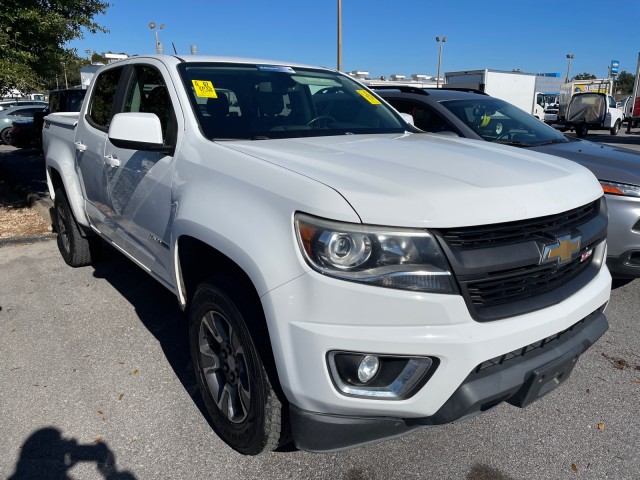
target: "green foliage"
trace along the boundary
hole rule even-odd
[[[573,76],[573,80],[585,80],[594,79],[598,78],[594,75],[586,72],[578,74],[574,78]]]
[[[0,96],[4,96],[13,89],[25,91],[42,88],[58,75],[63,75],[67,65],[71,66],[72,59],[77,59],[76,51],[66,48],[69,41],[83,37],[84,30],[90,33],[107,32],[107,30],[92,20],[96,15],[105,13],[110,4],[100,0],[0,0]]]
[[[620,90],[622,94],[631,94],[633,90],[635,81],[635,75],[625,71],[619,72],[616,82],[616,90]]]

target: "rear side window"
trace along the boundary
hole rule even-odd
[[[123,67],[108,70],[100,74],[96,80],[96,84],[93,93],[89,110],[89,117],[94,126],[104,130],[108,129],[111,120],[113,116],[113,108],[116,91],[123,71]]]

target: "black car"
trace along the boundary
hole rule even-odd
[[[72,88],[74,89],[65,89],[53,90],[49,92],[49,103],[46,109],[34,115],[34,136],[35,142],[34,146],[38,148],[42,148],[42,133],[44,122],[44,117],[50,113],[67,112],[79,112],[83,101],[87,91],[86,89]]]
[[[574,161],[590,169],[599,180],[606,194],[609,213],[608,246],[607,264],[613,276],[619,279],[640,278],[640,152],[633,150],[595,143],[565,135],[512,104],[479,92],[444,88],[440,89],[426,89],[394,86],[390,87],[373,87],[376,92],[400,112],[413,116],[415,126],[424,131],[488,141],[499,144],[528,149]]]
[[[18,148],[31,148],[36,146],[36,142],[34,124],[33,120],[23,120],[21,121],[14,121],[12,128],[8,135],[9,144]]]

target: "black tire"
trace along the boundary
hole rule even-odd
[[[9,127],[4,129],[0,132],[0,139],[4,145],[10,145],[9,136],[10,136],[11,128],[13,127]]]
[[[89,239],[81,235],[80,229],[74,218],[64,191],[60,187],[55,190],[54,210],[55,208],[55,225],[57,233],[57,244],[62,257],[69,266],[78,267],[89,265],[92,259]]]
[[[584,138],[587,134],[588,132],[588,128],[587,124],[579,124],[581,125],[576,125],[575,128],[576,136],[580,138]]]
[[[191,353],[197,379],[204,402],[212,421],[213,428],[219,437],[234,449],[243,454],[253,455],[272,450],[288,441],[289,434],[286,400],[279,398],[274,389],[274,385],[278,386],[275,372],[268,373],[270,361],[264,362],[266,356],[264,348],[258,348],[254,339],[263,339],[260,333],[253,338],[247,325],[265,325],[261,307],[243,297],[234,297],[244,290],[239,284],[226,277],[214,277],[197,287],[190,310],[189,320]]]
[[[613,127],[611,127],[610,132],[610,134],[614,136],[618,134],[619,131],[621,126],[621,122],[617,120]]]

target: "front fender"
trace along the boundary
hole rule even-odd
[[[190,151],[190,160],[179,159],[174,186],[174,201],[176,208],[171,238],[176,264],[176,285],[182,285],[177,248],[180,237],[188,235],[215,249],[237,264],[249,277],[260,296],[304,273],[308,268],[301,255],[294,232],[293,216],[298,211],[349,222],[360,222],[359,218],[347,201],[335,190],[314,180],[278,166],[210,142]]]

